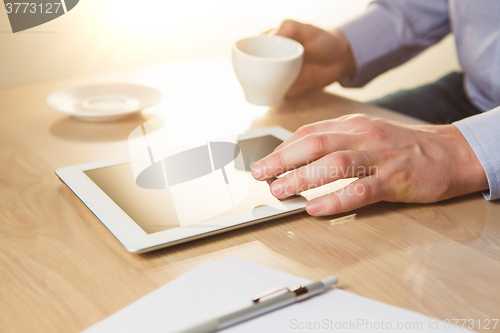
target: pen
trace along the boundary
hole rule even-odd
[[[264,314],[317,295],[337,284],[338,280],[336,276],[331,277],[302,286],[291,289],[284,287],[280,287],[269,291],[254,298],[252,304],[247,307],[241,309],[204,322],[179,332],[186,333],[209,333],[224,329],[242,322]],[[265,297],[286,289],[286,292],[270,298],[263,300]]]

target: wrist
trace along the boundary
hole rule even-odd
[[[458,187],[455,191],[460,192],[460,195],[464,195],[476,192],[487,190],[489,186],[485,171],[474,151],[460,131],[454,124],[440,126],[444,132],[450,139],[452,143],[452,150],[449,152],[458,156],[457,164],[455,165],[457,173],[455,182]]]
[[[345,36],[340,29],[336,29],[331,32],[335,37],[337,41],[338,52],[339,56],[338,61],[340,69],[341,77],[338,81],[344,80],[348,81],[354,77],[356,73],[357,69],[356,63],[352,49],[348,40],[346,36]]]

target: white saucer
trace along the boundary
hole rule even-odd
[[[144,86],[132,84],[99,84],[101,85],[80,86],[54,92],[48,96],[46,101],[48,106],[59,112],[71,115],[84,121],[95,122],[101,122],[112,121],[127,117],[144,109],[160,101],[161,97],[160,92],[155,89]]]

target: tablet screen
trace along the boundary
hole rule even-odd
[[[243,157],[243,163],[237,159],[225,166],[227,174],[236,173],[244,174],[248,191],[244,199],[229,209],[222,207],[223,202],[214,189],[204,187],[202,182],[196,183],[196,190],[191,186],[184,189],[178,186],[174,195],[168,186],[164,189],[148,189],[138,186],[132,171],[131,163],[126,163],[84,171],[87,176],[134,221],[148,234],[180,227],[196,227],[196,223],[190,224],[180,219],[179,205],[175,205],[176,199],[180,195],[186,198],[195,198],[191,200],[187,200],[183,210],[195,212],[208,203],[217,211],[219,204],[221,213],[210,218],[251,210],[258,206],[267,205],[280,208],[281,202],[272,196],[267,183],[254,180],[250,173],[250,168],[255,162],[271,153],[282,141],[271,135],[267,135],[237,142]],[[213,177],[223,177],[214,173]]]

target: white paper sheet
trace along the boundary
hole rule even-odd
[[[207,261],[175,280],[151,293],[84,331],[88,333],[108,332],[174,332],[195,324],[249,305],[255,295],[282,285],[292,287],[311,282],[308,280],[247,261],[231,257],[227,257],[220,262]],[[333,289],[320,295],[224,330],[224,333],[263,332],[447,332],[462,332],[459,328],[420,314],[372,300],[338,289]]]

